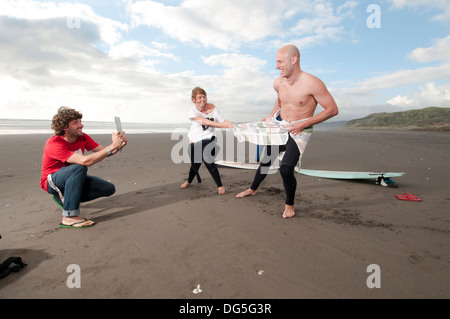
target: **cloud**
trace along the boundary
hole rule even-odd
[[[154,49],[150,47],[145,45],[138,41],[126,41],[111,47],[108,53],[110,57],[119,58],[132,58],[138,61],[145,61],[147,65],[151,65],[159,63],[159,60],[151,60],[151,58],[164,58],[169,59],[175,61],[181,60],[172,53],[165,53],[160,50]],[[163,48],[164,46],[155,42],[155,47],[159,48]]]
[[[433,16],[433,19],[440,22],[446,22],[450,21],[450,5],[448,0],[435,0],[431,1],[425,0],[388,0],[392,5],[392,7],[396,9],[411,8],[415,10],[427,11],[436,10],[440,10],[440,13]]]
[[[446,37],[441,39],[436,39],[432,40],[432,46],[427,48],[418,48],[412,51],[409,55],[410,58],[417,61],[422,62],[445,61],[450,61],[450,35]]]
[[[185,0],[178,6],[170,6],[154,1],[139,1],[127,4],[133,27],[145,25],[162,29],[169,36],[182,42],[197,43],[207,47],[216,47],[224,50],[238,48],[240,44],[246,41],[253,41],[267,37],[282,31],[282,26],[279,18],[283,7],[282,0],[260,0],[256,6],[254,0]]]
[[[442,80],[446,80],[450,78],[450,36],[444,37],[446,38],[432,40],[432,46],[425,48],[416,48],[406,56],[421,63],[440,61],[441,65],[437,65],[422,67],[415,69],[408,69],[398,70],[394,72],[366,79],[354,84],[355,86],[363,90],[378,90],[389,89],[416,84],[432,82]]]
[[[229,54],[204,56],[202,61],[208,66],[216,66],[222,69],[220,74],[199,76],[192,71],[169,74],[159,72],[152,67],[163,60],[178,61],[177,57],[170,53],[163,52],[169,47],[159,42],[155,42],[145,45],[136,41],[124,41],[113,46],[106,52],[101,51],[91,44],[101,40],[100,30],[97,25],[84,23],[81,28],[67,28],[65,18],[28,19],[0,16],[0,53],[2,57],[0,61],[0,110],[3,118],[50,118],[60,105],[72,106],[89,115],[89,120],[100,120],[117,115],[121,115],[124,121],[149,122],[186,122],[186,109],[191,106],[190,91],[196,85],[205,86],[210,96],[228,118],[233,115],[238,120],[253,119],[255,115],[253,108],[259,105],[268,107],[260,109],[264,115],[271,106],[265,103],[267,94],[272,99],[273,91],[261,92],[261,88],[270,87],[272,79],[266,76],[262,69],[267,61],[247,55]]]
[[[336,9],[335,10],[332,3],[323,1],[317,1],[317,2],[308,6],[302,7],[302,16],[306,16],[299,19],[294,27],[290,28],[290,32],[301,36],[306,35],[321,35],[320,38],[325,37],[332,38],[343,31],[343,28],[341,24],[344,19],[352,16],[352,9],[357,6],[357,2],[352,1],[348,1]],[[331,36],[326,34],[331,31]]]
[[[397,96],[387,101],[387,103],[392,105],[404,107],[424,107],[431,106],[450,107],[450,84],[445,84],[440,86],[436,86],[434,82],[430,82],[421,87],[420,92],[415,93],[413,99],[406,96]]]
[[[421,105],[427,105],[435,106],[450,107],[450,84],[445,84],[440,86],[436,86],[435,83],[428,83],[423,87],[421,88],[421,92],[417,93],[416,97]]]
[[[320,45],[328,41],[336,42],[349,37],[348,31],[344,28],[343,24],[346,19],[351,19],[354,17],[353,12],[358,3],[354,1],[347,1],[341,6],[334,8],[333,3],[329,1],[302,1],[300,6],[293,3],[287,3],[287,7],[296,9],[288,10],[285,14],[289,16],[294,25],[284,32],[283,37],[288,42],[296,45],[302,49],[309,47]],[[279,40],[274,42],[274,47],[280,47],[283,43]]]
[[[177,57],[168,51],[163,43],[155,41],[147,45],[134,41],[122,41],[120,32],[128,29],[123,24],[95,15],[89,6],[78,4],[66,4],[42,3],[35,1],[5,1],[0,2],[0,57],[0,112],[4,118],[50,118],[60,105],[68,105],[90,114],[92,120],[100,120],[113,115],[115,111],[126,110],[126,114],[122,114],[124,121],[165,122],[185,119],[176,108],[181,104],[189,100],[189,88],[193,87],[195,81],[183,75],[164,74],[156,71],[152,66],[163,61],[178,61]],[[74,16],[82,16],[79,26]],[[98,49],[106,43],[107,50]],[[170,119],[166,114],[174,111]],[[162,108],[167,112],[157,112]]]
[[[207,90],[209,98],[219,107],[223,106],[222,113],[234,121],[242,122],[245,121],[254,121],[256,116],[261,118],[266,114],[270,113],[276,98],[272,85],[274,79],[266,74],[263,69],[267,63],[267,61],[248,55],[233,54],[224,54],[202,57],[202,61],[207,65],[219,67],[219,72],[215,76],[201,77],[195,77],[195,80],[201,81]]]
[[[64,19],[64,24],[60,25],[61,28],[84,28],[88,25],[95,25],[98,27],[101,40],[109,44],[113,44],[121,39],[121,32],[129,30],[127,25],[114,20],[97,15],[90,6],[78,3],[62,3],[42,2],[30,0],[2,0],[0,3],[0,12],[5,16],[13,17],[18,19],[35,20],[60,19]]]
[[[387,101],[386,103],[391,105],[408,107],[415,106],[419,105],[418,104],[418,102],[416,100],[408,98],[407,96],[406,96],[399,95]]]
[[[54,18],[39,20],[29,20],[0,16],[0,54],[2,58],[0,62],[0,69],[3,75],[8,75],[16,79],[26,80],[31,84],[43,86],[50,84],[49,79],[52,70],[71,68],[85,70],[89,69],[86,58],[95,59],[101,58],[102,54],[92,46],[86,44],[93,43],[100,39],[96,25],[88,24],[79,29],[70,29],[65,26],[66,20],[62,18]]]
[[[409,58],[422,63],[441,61],[443,63],[436,66],[424,67],[413,70],[402,70],[386,75],[374,78],[364,81],[361,85],[362,88],[369,88],[384,89],[396,87],[406,86],[410,84],[418,84],[425,83],[425,85],[420,87],[420,91],[415,93],[411,96],[402,95],[398,95],[390,99],[386,103],[392,105],[403,107],[409,107],[414,106],[418,107],[435,106],[447,107],[450,106],[450,84],[446,84],[439,86],[435,86],[435,81],[446,80],[450,79],[450,35],[444,38],[432,40],[432,46],[425,48],[417,48],[407,55]]]
[[[379,90],[388,89],[414,84],[440,80],[447,80],[450,76],[450,63],[446,63],[438,66],[426,67],[415,69],[400,70],[389,74],[373,77],[360,82],[358,86],[363,89]]]
[[[88,114],[91,120],[103,120],[119,114],[124,121],[151,122],[186,122],[186,109],[191,108],[190,90],[198,84],[207,90],[210,101],[216,104],[227,118],[233,121],[248,121],[261,118],[270,112],[277,95],[271,86],[277,73],[275,69],[267,70],[275,61],[263,59],[264,51],[274,52],[285,43],[293,43],[305,48],[348,39],[352,31],[349,22],[356,17],[354,12],[360,5],[356,1],[336,2],[325,0],[259,0],[255,6],[255,0],[225,0],[143,1],[121,0],[127,11],[121,16],[126,22],[120,22],[103,16],[88,5],[75,2],[16,0],[1,0],[0,5],[0,110],[2,117],[28,118],[29,113],[48,120],[60,104],[73,106]],[[441,84],[450,77],[450,36],[433,40],[429,46],[411,51],[407,57],[421,64],[417,69],[404,69],[356,81],[340,83],[341,88],[330,89],[346,115],[367,111],[376,103],[376,109],[399,107],[408,103],[448,99],[448,86]],[[397,97],[389,96],[377,104],[382,91],[412,85],[423,85],[414,93],[396,92]],[[397,8],[407,7],[422,8],[424,2],[412,1],[410,6],[395,0]],[[445,11],[442,6],[434,5],[433,10]]]
[[[161,29],[167,35],[182,42],[201,45],[226,50],[237,50],[241,45],[270,39],[279,36],[287,42],[299,44],[303,47],[320,44],[323,40],[331,40],[338,41],[345,33],[342,24],[343,20],[352,16],[352,9],[358,5],[356,1],[348,1],[334,10],[331,1],[293,0],[259,0],[256,6],[254,0],[185,0],[178,6],[170,6],[155,1],[147,0],[127,3],[132,26],[136,28],[142,25]],[[278,41],[267,41],[277,47],[282,44]],[[288,23],[296,22],[296,26],[289,28],[284,26]]]
[[[30,19],[0,16],[0,85],[0,110],[3,118],[50,118],[59,106],[68,105],[90,113],[92,120],[98,120],[113,115],[114,109],[129,109],[123,120],[168,122],[167,116],[155,112],[159,106],[169,111],[184,100],[186,88],[192,86],[192,81],[181,76],[175,80],[172,76],[159,73],[149,67],[149,58],[156,57],[168,59],[174,59],[173,55],[162,53],[145,46],[130,42],[125,42],[112,48],[115,53],[111,55],[96,48],[93,44],[101,40],[101,31],[97,24],[84,22],[80,28],[67,28],[65,17],[41,19]],[[154,110],[152,118],[143,118],[146,111],[152,112]],[[138,50],[132,55],[129,50],[134,48]]]
[[[229,69],[234,69],[243,70],[243,69],[251,71],[258,71],[267,64],[267,61],[254,57],[250,55],[243,55],[233,53],[235,54],[228,54],[214,55],[207,57],[203,57],[203,62],[209,65],[218,66],[216,65],[221,65]]]
[[[392,112],[431,106],[450,107],[450,84],[446,83],[450,77],[450,57],[448,53],[450,49],[450,36],[440,39],[434,39],[431,46],[426,48],[418,48],[410,52],[407,57],[420,63],[441,62],[437,65],[421,67],[414,69],[405,69],[353,82],[336,83],[340,88],[330,88],[340,109],[339,119],[345,120],[359,117],[378,112]],[[394,91],[409,89],[418,86],[417,91],[409,94],[398,94],[394,97],[386,98]],[[437,86],[436,82],[444,82]],[[388,95],[383,95],[387,91]]]
[[[420,67],[416,69],[404,69],[350,83],[343,83],[347,87],[334,89],[333,92],[340,107],[343,111],[340,115],[341,118],[353,118],[357,113],[363,114],[364,110],[369,113],[374,113],[376,109],[380,112],[386,112],[401,111],[405,109],[417,108],[421,108],[429,106],[450,107],[450,84],[446,83],[450,77],[450,36],[438,39],[433,39],[430,47],[422,48],[417,48],[407,54],[407,57],[420,63],[441,62],[437,65]],[[409,88],[419,85],[416,92],[413,92],[407,95],[403,94],[399,94],[384,101],[378,102],[384,98],[383,91],[399,89]],[[436,85],[435,83],[440,81],[445,83],[441,85]],[[370,106],[365,108],[362,105]],[[353,111],[358,108],[358,112]]]

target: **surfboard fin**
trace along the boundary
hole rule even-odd
[[[396,187],[398,186],[394,185],[395,183],[390,177],[386,178],[382,175],[381,175],[379,176],[378,176],[376,184],[386,187]]]

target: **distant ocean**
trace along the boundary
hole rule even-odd
[[[52,135],[51,124],[50,120],[9,119],[0,119],[0,135],[31,134],[43,134]],[[123,130],[128,134],[170,133],[171,133],[176,129],[183,129],[187,131],[190,127],[191,123],[166,124],[154,123],[126,123],[122,123]],[[83,121],[84,129],[82,131],[90,135],[97,134],[109,134],[115,131],[115,122],[107,122]],[[344,120],[339,122],[325,122],[315,126],[314,129],[319,131],[330,130],[343,126],[346,122]]]
[[[31,134],[43,134],[52,135],[51,124],[51,120],[9,119],[0,119],[0,135]],[[161,133],[170,133],[178,128],[189,129],[190,123],[173,124],[145,123],[128,123],[124,122],[122,125],[124,131],[128,134],[138,134]],[[83,122],[84,127],[82,131],[90,135],[97,134],[111,134],[115,129],[115,122],[106,122],[84,121]]]

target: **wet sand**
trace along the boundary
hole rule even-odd
[[[21,256],[27,267],[0,280],[0,298],[116,298],[213,299],[408,298],[450,298],[450,256],[449,177],[450,133],[431,132],[332,130],[314,132],[302,161],[302,167],[309,169],[406,172],[405,176],[394,178],[396,188],[376,185],[374,180],[336,180],[297,175],[296,216],[289,219],[281,219],[284,203],[284,192],[280,174],[268,175],[255,196],[239,199],[234,195],[250,186],[255,171],[219,167],[227,194],[218,196],[215,184],[204,166],[199,169],[204,182],[183,190],[179,188],[187,177],[189,163],[174,164],[170,152],[178,141],[170,139],[170,134],[129,134],[129,144],[124,151],[89,168],[89,173],[111,181],[116,185],[116,195],[81,204],[82,215],[95,221],[95,226],[87,229],[60,229],[61,210],[39,186],[42,151],[47,135],[6,135],[1,137],[0,204],[0,262],[11,256]],[[70,264],[79,265],[81,274],[81,288],[68,288],[67,280],[71,273],[66,271]],[[373,273],[366,270],[374,264],[379,266],[381,288],[369,288],[366,281]],[[422,202],[402,201],[394,196],[405,192],[417,194]],[[110,144],[110,135],[91,135],[102,145]],[[199,294],[192,293],[198,284],[202,288]]]

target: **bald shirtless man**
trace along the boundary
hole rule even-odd
[[[337,115],[338,113],[338,108],[334,99],[323,82],[316,77],[301,70],[300,65],[300,53],[297,47],[293,45],[286,45],[279,50],[276,55],[276,68],[280,71],[280,76],[276,78],[273,85],[278,97],[272,110],[269,116],[263,120],[271,119],[280,110],[278,120],[283,120],[297,123],[292,123],[289,127],[289,132],[293,135],[301,134],[303,130]],[[266,167],[271,165],[272,161],[280,151],[286,151],[280,166],[280,172],[286,194],[285,208],[282,215],[283,218],[289,218],[295,216],[294,205],[294,200],[297,183],[294,174],[294,167],[298,163],[300,156],[300,152],[297,145],[290,135],[286,145],[279,146],[277,145],[267,146],[266,151],[266,156],[270,156],[271,160],[263,160],[255,175],[252,185],[246,190],[236,195],[236,197],[240,198],[256,194],[256,190],[267,175],[267,170],[261,170],[264,166]],[[316,115],[314,115],[316,108],[319,103],[324,109]],[[275,152],[275,156],[271,155]]]

